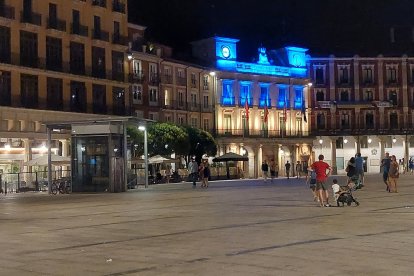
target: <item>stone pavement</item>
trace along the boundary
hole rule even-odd
[[[118,194],[79,194],[51,196],[46,194],[36,194],[0,195],[0,275],[289,275],[412,275],[414,267],[414,176],[402,175],[398,194],[386,193],[380,174],[367,176],[366,188],[355,193],[361,206],[321,208],[313,202],[311,194],[303,179],[277,179],[273,184],[259,180],[247,180],[210,182],[209,189],[192,189],[190,183],[156,185]]]

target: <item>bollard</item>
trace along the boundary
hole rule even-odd
[[[7,193],[7,181],[5,181],[5,189],[4,192],[6,196]]]

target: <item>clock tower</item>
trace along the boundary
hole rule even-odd
[[[238,39],[228,38],[215,36],[207,39],[192,42],[192,50],[193,56],[206,62],[211,66],[216,66],[220,63],[229,64],[235,63],[237,59],[237,44],[239,41]]]

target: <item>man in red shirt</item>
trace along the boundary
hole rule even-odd
[[[330,206],[328,202],[328,197],[327,195],[328,187],[326,183],[328,177],[331,172],[331,168],[329,164],[323,161],[325,157],[321,154],[318,158],[319,161],[314,162],[311,166],[312,170],[314,170],[316,174],[316,190],[319,195],[321,206],[327,207],[331,207]]]

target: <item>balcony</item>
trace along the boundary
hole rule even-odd
[[[305,131],[289,130],[279,129],[281,130],[274,130],[252,129],[217,129],[216,132],[218,137],[237,137],[260,138],[295,138],[308,137],[310,133]]]
[[[150,73],[149,78],[149,83],[152,85],[158,85],[160,82],[160,78],[158,74],[156,73]]]
[[[128,45],[128,37],[120,35],[121,34],[114,33],[112,36],[112,43],[114,44],[123,45],[125,45],[123,46]]]
[[[92,0],[92,6],[97,6],[106,8],[106,0]]]
[[[145,79],[145,77],[143,73],[143,71],[137,71],[130,74],[129,74],[128,78],[130,83],[143,83]]]
[[[125,13],[125,4],[120,2],[119,0],[113,0],[112,5],[112,9],[114,12]]]
[[[10,19],[15,19],[15,8],[11,6],[5,5],[4,4],[0,10],[0,17],[2,17]]]
[[[40,26],[42,25],[42,18],[41,14],[32,12],[21,11],[21,23],[27,23]]]
[[[104,31],[96,29],[92,29],[92,39],[94,39],[109,42],[109,32]]]
[[[47,27],[48,29],[52,29],[60,31],[66,32],[66,22],[65,20],[61,20],[57,18],[48,18],[47,21]]]
[[[173,79],[172,75],[164,74],[163,76],[162,74],[161,81],[164,84],[171,84],[173,83]]]
[[[88,37],[88,27],[80,24],[76,24],[72,23],[71,26],[71,34],[79,35],[81,36]]]
[[[177,85],[182,86],[187,86],[187,79],[184,77],[177,77],[176,80]]]

